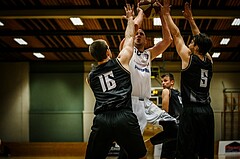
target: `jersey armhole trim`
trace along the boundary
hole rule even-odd
[[[192,62],[193,55],[191,53],[190,57],[189,62],[187,67],[181,70],[182,71],[186,71],[190,66]]]
[[[123,67],[119,60],[116,58],[116,61],[121,68],[126,72],[129,74],[131,73],[127,70],[127,69]]]

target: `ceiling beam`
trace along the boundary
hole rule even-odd
[[[105,30],[107,31],[99,30],[0,30],[0,36],[76,36],[95,35],[107,35],[116,36],[120,35],[124,36],[124,32],[126,31],[112,30]],[[235,30],[202,30],[200,31],[207,34],[210,36],[240,36],[240,32]],[[151,36],[153,37],[157,35],[161,35],[162,34],[161,31],[157,30],[145,30],[145,32],[147,36]],[[192,35],[192,34],[191,30],[187,30],[185,31],[181,31],[181,34],[184,35]]]
[[[15,48],[8,48],[0,47],[0,49],[2,53],[7,52],[23,52],[27,53],[38,52],[89,52],[89,49],[84,47],[78,48]],[[217,48],[213,48],[212,47],[211,52],[239,52],[240,47],[221,47]],[[170,47],[164,52],[176,52],[176,49],[174,48],[170,48]],[[119,49],[117,48],[111,48],[110,46],[111,51],[114,52],[119,52]]]
[[[114,18],[121,19],[123,14],[125,16],[124,9],[85,9],[83,8],[79,9],[73,8],[75,9],[35,9],[23,10],[25,9],[17,10],[0,10],[0,18],[3,19],[55,19],[55,18],[59,19],[63,18],[78,17],[85,19],[103,19]],[[197,9],[193,10],[193,14],[195,19],[232,19],[236,17],[239,17],[239,9],[236,9],[227,8],[223,9]],[[172,9],[171,12],[172,17],[175,18],[179,19],[184,18],[182,14],[182,9]]]

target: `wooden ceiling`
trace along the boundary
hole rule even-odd
[[[126,20],[121,18],[124,13],[125,0],[37,0],[0,0],[0,21],[5,25],[0,27],[0,61],[89,61],[93,60],[88,51],[88,46],[83,40],[84,37],[90,37],[94,39],[104,39],[108,42],[113,53],[118,55],[118,45],[123,37],[126,26]],[[191,0],[187,1],[192,5],[193,13],[197,24],[202,32],[206,33],[213,39],[213,47],[210,53],[217,52],[221,52],[220,57],[213,60],[221,62],[240,62],[240,56],[239,52],[240,46],[240,26],[230,26],[235,18],[240,18],[240,0],[203,0],[195,1]],[[182,0],[174,0],[172,3],[172,9],[171,13],[174,21],[180,29],[187,45],[191,39],[191,32],[189,24],[182,15],[183,6],[186,1]],[[161,26],[153,26],[153,19],[145,19],[142,27],[145,31],[148,37],[146,48],[153,45],[153,37],[161,37]],[[173,43],[166,51],[161,59],[156,60],[173,61],[180,61],[179,57],[176,52]],[[85,25],[79,26],[74,26],[70,20],[69,17],[80,17]],[[22,38],[29,43],[25,46],[21,46],[12,39],[16,37]],[[45,59],[39,59],[32,55],[33,52],[40,52],[45,55]],[[220,45],[221,38],[230,38],[229,45]],[[131,4],[137,4],[137,0],[126,0]]]

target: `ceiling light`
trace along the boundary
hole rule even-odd
[[[153,25],[156,26],[162,26],[162,24],[160,18],[153,18]]]
[[[239,26],[240,24],[240,18],[235,18],[232,23],[231,25],[234,26]]]
[[[14,39],[18,44],[23,45],[27,45],[28,43],[24,40],[21,38],[14,38]]]
[[[159,54],[156,58],[162,58],[162,54],[163,53]]]
[[[212,58],[218,58],[219,57],[221,53],[219,52],[215,52],[212,54]]]
[[[70,18],[70,19],[74,25],[83,25],[83,23],[81,19],[79,18]]]
[[[229,43],[230,39],[231,38],[223,38],[220,43],[222,45],[227,45]]]
[[[91,38],[84,38],[85,43],[88,45],[89,45],[93,43],[93,39]]]
[[[0,20],[0,26],[4,26],[4,22],[3,24]]]
[[[154,45],[163,40],[162,39],[162,38],[154,38]]]
[[[32,54],[38,58],[45,58],[45,56],[43,54],[39,53],[36,53],[36,52]]]

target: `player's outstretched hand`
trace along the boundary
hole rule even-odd
[[[170,9],[171,5],[170,4],[170,0],[164,0],[163,2],[163,6],[160,2],[158,2],[161,8],[161,12],[162,16],[164,14],[170,14]]]
[[[193,18],[191,9],[191,5],[187,2],[186,2],[184,7],[184,11],[182,11],[184,17],[188,20],[192,19]]]
[[[123,18],[128,19],[131,17],[134,17],[134,5],[131,6],[131,5],[127,3],[125,7],[124,8],[126,13],[127,14],[123,16]]]

